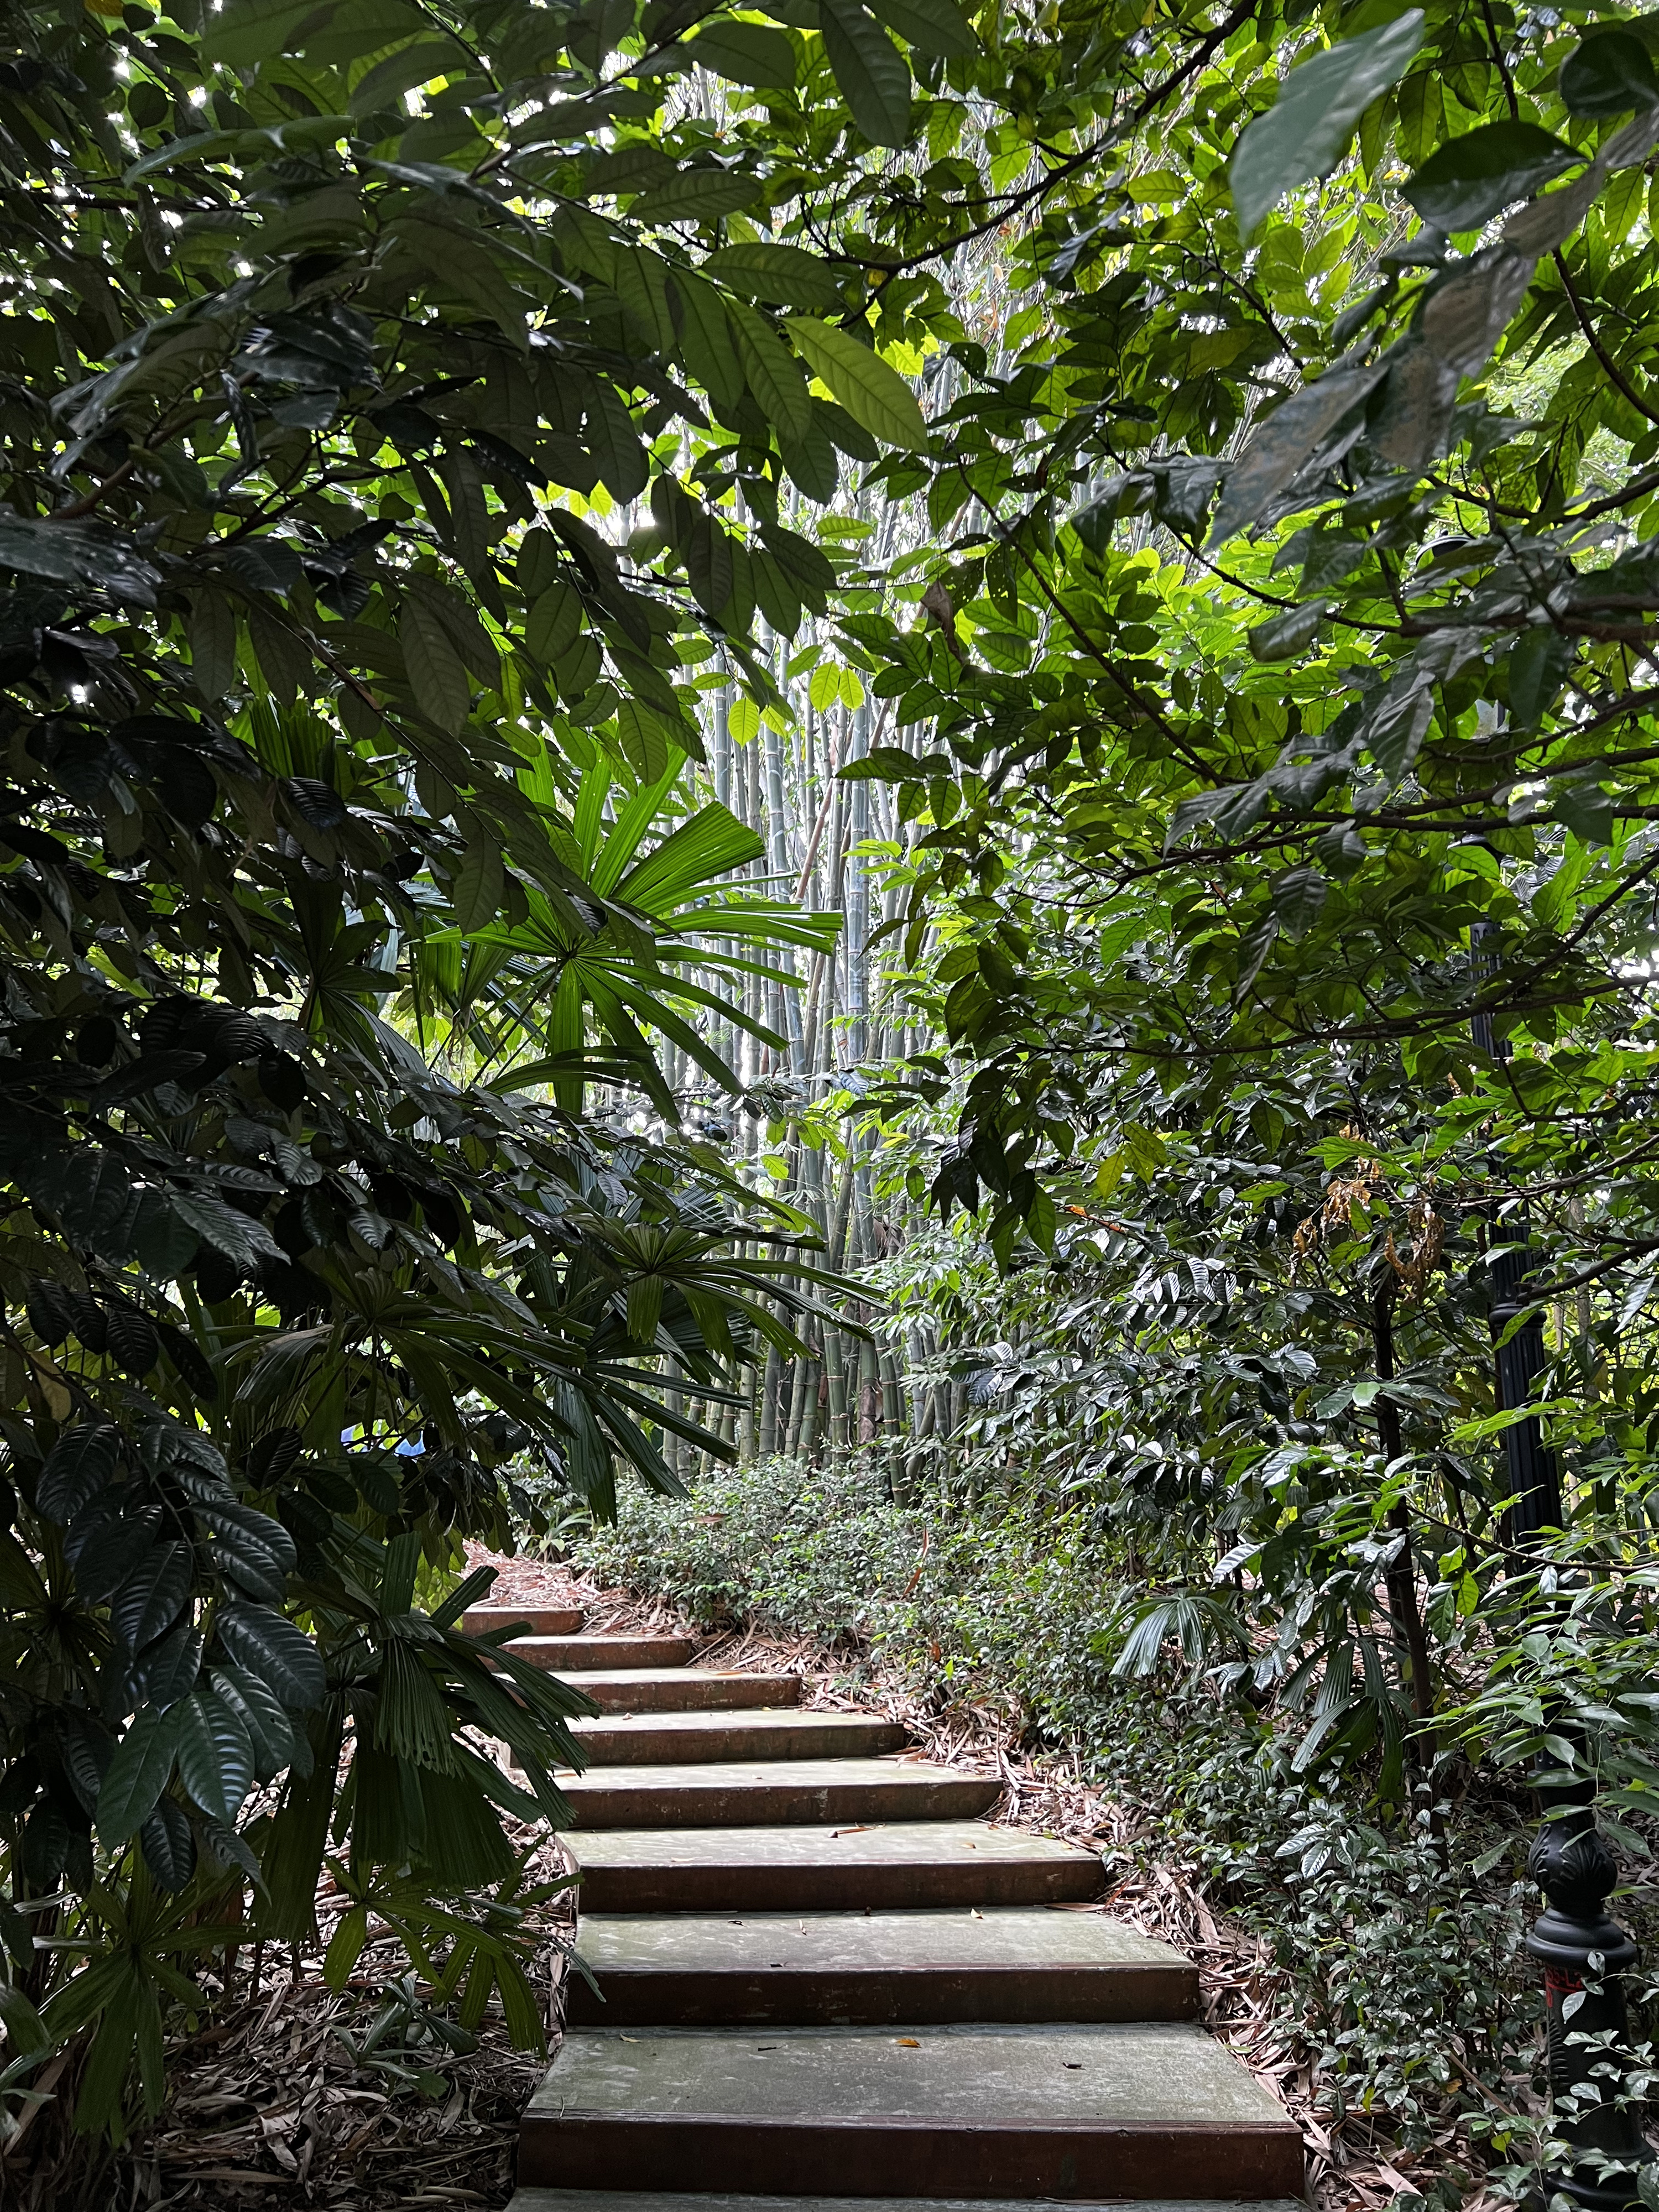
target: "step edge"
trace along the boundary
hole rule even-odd
[[[1012,2134],[1146,2139],[1175,2137],[1183,2142],[1292,2137],[1301,2142],[1301,2125],[1288,2115],[1251,2121],[1154,2121],[1026,2118],[1012,2113],[994,2119],[966,2119],[950,2115],[925,2117],[875,2112],[842,2116],[813,2112],[787,2118],[750,2112],[706,2112],[686,2107],[672,2112],[612,2111],[561,2102],[557,2111],[538,2110],[534,2098],[524,2114],[520,2128],[553,2130],[569,2124],[630,2130],[644,2127],[691,2126],[743,2130],[745,2133],[782,2134],[807,2130],[863,2131],[879,2130],[905,2134],[944,2132],[988,2137]]]

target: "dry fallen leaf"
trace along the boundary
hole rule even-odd
[[[918,2039],[909,2038],[900,2038],[894,2039],[898,2047],[913,2049],[921,2047]]]

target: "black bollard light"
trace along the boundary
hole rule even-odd
[[[1559,2186],[1587,2212],[1619,2212],[1640,2203],[1636,2171],[1652,2158],[1635,2114],[1620,2098],[1626,2070],[1617,2055],[1629,2044],[1625,1978],[1636,1963],[1638,1948],[1606,1911],[1619,1872],[1612,1850],[1595,1826],[1591,1782],[1537,1785],[1546,1817],[1528,1851],[1528,1873],[1545,1895],[1546,1907],[1525,1938],[1526,1951],[1545,1969],[1549,2085],[1561,2136],[1586,2157]],[[1535,1311],[1509,1332],[1528,1305],[1528,1250],[1502,1252],[1492,1261],[1493,1301],[1490,1314],[1504,1410],[1525,1406],[1546,1361],[1542,1322]],[[1528,1549],[1565,1520],[1559,1471],[1536,1417],[1531,1414],[1504,1431],[1510,1492],[1509,1533],[1516,1548]],[[1495,1037],[1490,1014],[1480,1011],[1471,1021],[1475,1045],[1494,1059],[1508,1057],[1508,1045]],[[1494,965],[1480,950],[1492,926],[1478,924],[1471,929],[1471,968],[1477,980]]]

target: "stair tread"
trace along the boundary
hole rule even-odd
[[[1054,1911],[1041,1907],[994,1907],[986,1911],[929,1908],[812,1914],[775,1912],[662,1915],[583,1914],[577,1942],[581,1958],[597,1977],[621,1971],[746,1974],[786,1969],[914,1976],[934,1969],[994,1966],[1038,1974],[1048,1967],[1193,1969],[1185,1954],[1104,1915]]]
[[[692,2028],[580,2029],[568,2033],[526,2117],[532,2122],[580,2114],[620,2119],[698,2116],[754,2124],[884,2120],[1115,2130],[1189,2129],[1300,2133],[1273,2098],[1201,2027],[1164,2024],[940,2025],[905,2039],[887,2029],[779,2027],[761,2031]]]
[[[514,1640],[514,1653],[550,1670],[594,1671],[615,1668],[670,1668],[688,1663],[693,1653],[693,1641],[686,1637],[596,1634],[538,1635]]]
[[[565,1606],[490,1604],[470,1607],[462,1615],[461,1628],[466,1635],[479,1635],[525,1623],[534,1635],[568,1636],[580,1632],[586,1616],[580,1608]]]
[[[716,1733],[732,1729],[754,1729],[784,1733],[806,1726],[819,1727],[830,1734],[859,1735],[874,1727],[892,1732],[903,1742],[903,1728],[883,1716],[834,1710],[823,1711],[760,1707],[735,1716],[694,1711],[616,1715],[577,1721],[572,1724],[578,1730],[648,1733],[662,1729],[688,1734]]]
[[[855,1822],[872,1819],[901,1819],[932,1812],[945,1817],[969,1818],[990,1809],[1002,1792],[1000,1780],[890,1756],[731,1762],[704,1760],[672,1765],[633,1764],[601,1767],[560,1779],[578,1826],[723,1826],[728,1823]]]
[[[656,1764],[663,1760],[736,1763],[883,1753],[900,1750],[906,1741],[904,1729],[880,1716],[781,1707],[721,1711],[702,1710],[610,1714],[574,1722],[571,1730],[595,1764]]]
[[[1098,1861],[1092,1852],[1028,1831],[989,1826],[973,1820],[859,1824],[851,1826],[786,1825],[719,1829],[659,1827],[585,1832],[570,1834],[567,1841],[581,1865],[613,1864],[769,1866],[780,1864],[1049,1863],[1082,1865],[1098,1876]]]
[[[519,2190],[510,2200],[506,2212],[1030,2212],[1029,2200],[1011,2199],[786,2197],[528,2187]],[[1188,2199],[1114,2199],[1109,2204],[1073,2206],[1071,2212],[1308,2212],[1303,2198],[1254,2200]]]
[[[584,1911],[634,1912],[870,1910],[898,1907],[1041,1905],[1052,1901],[1080,1901],[1098,1893],[1103,1879],[1097,1856],[1046,1838],[964,1820],[908,1820],[900,1814],[887,1821],[648,1827],[623,1823],[568,1831],[562,1840],[585,1875],[578,1895]]]
[[[800,1693],[800,1677],[791,1674],[766,1675],[738,1671],[726,1672],[688,1667],[579,1670],[581,1687],[605,1715],[647,1715],[684,1712],[738,1712],[795,1708]]]

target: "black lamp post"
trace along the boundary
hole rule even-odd
[[[1547,1996],[1550,2091],[1565,2141],[1589,2155],[1559,2185],[1585,2212],[1622,2212],[1638,2201],[1635,2171],[1652,2158],[1633,2112],[1616,2100],[1625,2069],[1607,2057],[1594,2043],[1568,2039],[1606,2037],[1620,2050],[1628,2039],[1624,1977],[1637,1961],[1638,1946],[1606,1911],[1618,1874],[1613,1851],[1595,1826],[1592,1782],[1539,1785],[1547,1816],[1528,1851],[1528,1871],[1547,1902],[1526,1938],[1526,1950],[1543,1966]],[[1525,1406],[1546,1360],[1541,1319],[1535,1311],[1510,1331],[1528,1304],[1528,1253],[1525,1247],[1497,1255],[1492,1270],[1494,1297],[1490,1314],[1503,1409]],[[1523,1550],[1563,1524],[1564,1516],[1559,1469],[1535,1416],[1530,1415],[1504,1431],[1511,1506],[1508,1516],[1511,1541]],[[1495,1038],[1490,1012],[1473,1016],[1474,1042],[1493,1060],[1508,1057],[1508,1044]],[[1477,980],[1494,964],[1480,950],[1492,924],[1471,928],[1471,965]]]

